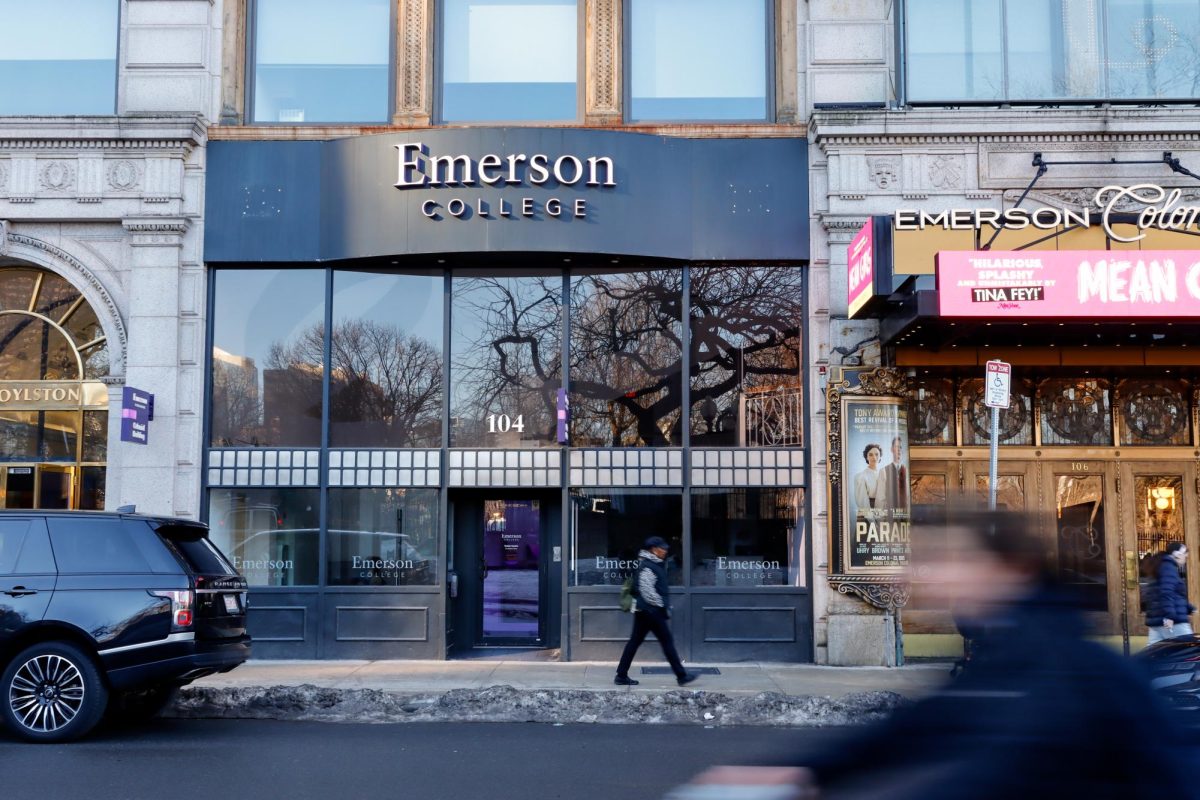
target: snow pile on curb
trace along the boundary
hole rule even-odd
[[[372,723],[460,721],[624,724],[629,723],[823,727],[868,723],[882,719],[907,702],[898,693],[881,691],[850,694],[838,699],[815,696],[791,696],[773,692],[733,697],[714,692],[677,690],[655,694],[609,691],[563,690],[519,690],[507,685],[481,689],[457,689],[442,693],[405,694],[369,689],[335,689],[305,685],[233,688],[187,687],[164,715],[185,718],[232,718]]]

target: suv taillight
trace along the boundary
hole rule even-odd
[[[152,595],[170,600],[172,605],[171,629],[172,633],[191,630],[194,620],[193,608],[194,604],[194,592],[190,590],[163,590],[150,592]]]

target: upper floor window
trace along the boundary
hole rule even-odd
[[[441,118],[447,122],[524,121],[572,121],[579,117],[577,79],[579,68],[579,5],[577,0],[444,0],[442,25]]]
[[[770,52],[767,0],[628,0],[626,7],[627,50],[628,118],[632,120],[767,120],[771,112],[768,97]]]
[[[1195,99],[1200,93],[1200,0],[926,0],[907,0],[905,24],[908,102],[986,102],[1108,99],[1113,100],[1148,100]]]
[[[387,122],[389,117],[391,14],[389,0],[338,0],[337,4],[322,0],[257,0],[255,6],[253,47],[254,81],[252,116],[253,122],[322,123]]]
[[[119,3],[115,0],[0,0],[0,104],[0,115],[110,115],[115,113]]]

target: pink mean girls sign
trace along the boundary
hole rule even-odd
[[[1200,250],[1131,250],[1127,251],[943,251],[937,255],[937,278],[940,315],[945,317],[1096,318],[1200,318]]]

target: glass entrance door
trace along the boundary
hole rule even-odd
[[[3,497],[0,506],[6,509],[35,509],[36,468],[32,466],[10,466],[0,469],[0,477],[3,477]]]
[[[484,501],[484,511],[481,562],[481,577],[482,583],[479,643],[489,645],[502,644],[537,644],[542,640],[541,619],[541,502],[535,499],[489,499]]]
[[[38,509],[69,509],[73,507],[73,485],[74,469],[69,467],[41,465],[38,470]]]

